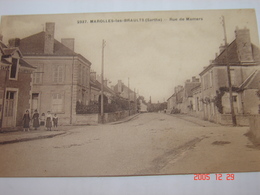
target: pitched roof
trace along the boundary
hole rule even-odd
[[[91,62],[85,58],[85,57],[80,54],[75,53],[75,52],[60,42],[56,40],[54,40],[54,49],[53,54],[48,54],[44,53],[44,52],[45,32],[43,31],[41,32],[22,39],[20,41],[20,45],[19,47],[23,54],[23,55],[28,56],[28,55],[41,56],[76,56],[80,58],[89,64],[91,64]]]
[[[185,96],[188,97],[192,97],[193,96],[192,89],[196,87],[200,86],[200,82],[186,82],[184,87],[185,89]]]
[[[1,64],[7,65],[11,65],[12,63],[3,58],[2,58],[0,62],[1,62]]]
[[[219,64],[225,64],[226,62],[226,58],[228,53],[228,57],[229,63],[238,63],[240,62],[237,51],[237,44],[235,40],[226,47],[228,48],[226,48],[214,59],[214,63]]]
[[[237,43],[236,39],[228,45],[213,61],[213,63],[208,66],[199,74],[200,76],[207,72],[210,69],[215,66],[226,66],[226,61],[227,53],[228,51],[228,61],[231,66],[234,65],[239,65],[244,62],[242,62],[240,61],[238,52],[237,51]],[[260,51],[258,47],[251,43],[251,46],[253,54],[254,62],[248,62],[248,64],[251,64],[255,62],[258,63],[260,62],[260,57],[259,53]]]
[[[23,67],[35,69],[37,68],[27,63],[25,60],[21,59],[19,60],[19,64]]]
[[[93,81],[90,81],[91,88],[92,87],[93,87],[97,89],[101,90],[101,83],[97,80]],[[108,87],[104,85],[104,91],[112,94],[115,94],[115,91],[114,91]]]
[[[24,55],[45,55],[64,56],[72,56],[77,55],[76,53],[67,47],[63,45],[63,44],[56,40],[54,40],[54,50],[53,54],[45,54],[44,51],[45,34],[44,30],[43,32],[38,33],[25,38],[21,39],[19,49],[20,47],[20,49]]]
[[[90,86],[95,88],[101,90],[101,83],[96,80],[94,81],[91,80],[90,82]]]
[[[127,86],[123,83],[122,84],[122,91],[126,91],[124,90],[128,91],[129,89],[129,93],[134,93],[134,91],[132,90]],[[118,82],[114,87],[114,90],[117,94],[119,92],[118,89]]]
[[[247,89],[259,89],[260,85],[260,72],[259,70],[255,70],[249,77],[245,79],[245,81],[238,87],[242,90]]]

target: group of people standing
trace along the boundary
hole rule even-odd
[[[40,117],[40,115],[37,110],[35,110],[32,116],[32,118],[30,118],[29,110],[26,110],[25,114],[23,116],[23,127],[24,131],[29,131],[30,127],[30,123],[32,120],[32,125],[35,131],[36,130],[41,126],[45,126],[47,130],[51,131],[52,126],[53,127],[57,127],[58,125],[58,118],[57,114],[52,115],[50,111],[49,110],[45,116],[45,113],[42,113]]]

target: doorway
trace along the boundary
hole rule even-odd
[[[7,90],[5,96],[5,102],[4,107],[3,120],[2,127],[15,127],[16,125],[16,106],[17,92],[15,91],[11,91]]]

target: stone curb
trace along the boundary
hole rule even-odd
[[[35,140],[42,139],[50,138],[61,135],[68,133],[66,132],[62,132],[53,134],[45,135],[40,135],[28,137],[18,138],[11,138],[8,140],[4,141],[0,141],[0,145],[10,144],[19,142],[23,142]]]

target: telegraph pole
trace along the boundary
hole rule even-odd
[[[225,58],[226,58],[227,69],[228,83],[229,93],[229,97],[231,112],[232,122],[233,126],[236,126],[237,125],[236,116],[234,110],[232,89],[231,76],[230,72],[230,68],[228,49],[227,38],[226,33],[226,29],[224,16],[222,16],[222,21],[224,33],[224,37],[226,52]]]
[[[130,88],[129,83],[129,76],[128,78],[128,100],[129,114],[130,117],[130,89],[129,86]]]
[[[102,44],[102,59],[101,74],[101,121],[103,124],[104,120],[104,78],[103,80],[104,76],[104,54],[105,42],[103,39]]]

